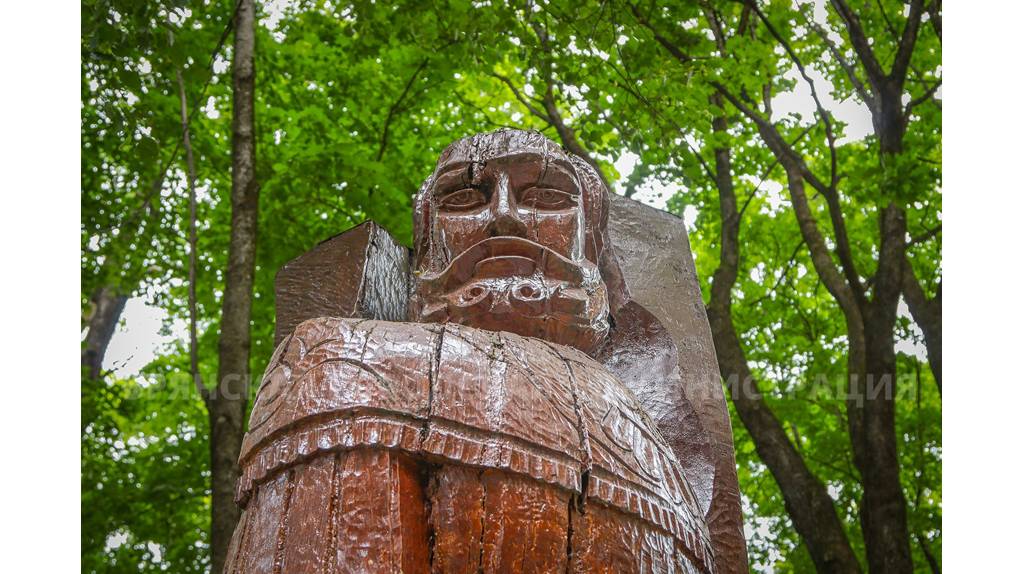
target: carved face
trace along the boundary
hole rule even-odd
[[[503,236],[524,238],[539,243],[565,257],[576,260],[582,258],[583,228],[582,192],[572,165],[566,159],[545,157],[533,151],[498,156],[486,162],[446,161],[440,163],[430,194],[436,208],[435,221],[441,233],[442,247],[452,259],[486,238]]]
[[[590,167],[536,132],[502,130],[457,141],[443,152],[434,173],[421,190],[416,207],[416,282],[412,308],[415,320],[438,322],[450,321],[491,330],[503,330],[569,345],[593,353],[608,332],[608,296],[598,268],[603,227],[600,215],[606,190],[594,188],[595,173],[581,179],[581,166]]]

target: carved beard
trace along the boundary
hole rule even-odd
[[[609,307],[606,287],[595,264],[585,260],[575,262],[540,244],[519,237],[495,237],[481,241],[460,254],[439,272],[425,271],[418,276],[413,299],[421,322],[450,322],[493,331],[507,331],[577,348],[591,355],[597,351],[609,332]]]

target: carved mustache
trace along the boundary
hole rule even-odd
[[[572,285],[580,285],[592,278],[584,266],[567,258],[545,246],[523,238],[507,236],[484,239],[461,253],[436,275],[425,273],[420,278],[422,286],[431,292],[449,292],[474,279],[478,280],[492,278],[540,276],[550,280],[563,281]]]

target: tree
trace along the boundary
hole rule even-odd
[[[752,99],[735,95],[725,84],[715,82],[716,89],[751,122],[784,170],[796,219],[816,272],[845,316],[848,345],[848,389],[847,416],[855,463],[860,472],[863,489],[861,523],[865,538],[869,570],[881,572],[909,572],[913,570],[904,496],[900,478],[895,427],[895,389],[897,369],[894,345],[898,303],[903,288],[907,227],[905,202],[909,196],[925,197],[929,182],[903,160],[905,133],[914,107],[932,97],[934,87],[914,96],[906,105],[902,99],[924,9],[922,0],[913,1],[898,37],[886,39],[896,44],[889,72],[884,71],[860,24],[860,18],[841,0],[832,3],[844,23],[859,65],[866,73],[870,87],[864,86],[855,70],[844,60],[839,63],[871,112],[877,146],[877,167],[881,172],[872,207],[877,214],[879,230],[875,243],[879,253],[874,272],[863,281],[852,255],[839,188],[840,178],[832,116],[824,108],[800,57],[777,28],[792,21],[793,15],[781,14],[772,20],[752,1],[749,6],[809,85],[826,138],[830,156],[829,180],[820,179],[804,156],[791,147],[770,118],[770,103],[763,112],[755,109]],[[805,185],[810,185],[824,197],[833,232],[834,248],[830,248],[821,232],[805,191]],[[842,57],[826,31],[820,35],[838,61]],[[903,188],[909,183],[920,188]],[[942,80],[933,80],[936,89]]]
[[[96,379],[100,378],[102,366],[108,345],[113,335],[127,300],[127,296],[120,293],[115,287],[106,286],[98,288],[90,299],[90,309],[87,319],[87,333],[84,347],[82,351],[81,363],[87,370],[89,378]]]
[[[216,388],[206,396],[211,432],[212,515],[211,538],[212,571],[221,571],[227,555],[227,547],[241,511],[234,501],[235,484],[239,476],[238,459],[245,427],[245,416],[249,388],[251,339],[250,330],[258,220],[259,192],[256,176],[254,87],[255,83],[255,6],[253,0],[240,0],[235,13],[232,70],[232,138],[231,229],[222,313]]]

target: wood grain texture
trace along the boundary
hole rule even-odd
[[[332,486],[337,468],[337,458],[333,456],[322,456],[314,459],[307,463],[293,468],[294,484],[287,523],[287,530],[284,535],[283,553],[281,572],[307,571],[314,572],[323,570],[328,564],[327,555],[324,551],[324,540],[330,540],[334,492]]]
[[[431,558],[431,535],[427,512],[426,485],[421,476],[419,466],[407,455],[385,450],[357,449],[347,452],[326,454],[294,466],[259,486],[252,498],[232,541],[225,573],[331,573],[352,572],[387,573],[429,573]]]
[[[422,572],[429,563],[429,543],[427,535],[425,505],[415,467],[407,458],[393,452],[380,450],[358,449],[346,454],[339,472],[339,496],[334,518],[335,571],[380,573],[389,572]]]
[[[482,536],[485,521],[484,488],[479,478],[480,470],[459,466],[445,466],[433,475],[430,490],[430,525],[434,535],[434,549],[432,573],[469,574],[479,572],[483,547]]]
[[[483,538],[483,571],[489,573],[514,572],[530,573],[563,572],[567,564],[568,512],[569,493],[557,487],[499,471],[487,470],[479,477],[483,485],[485,516]]]
[[[255,425],[246,440],[238,499],[247,508],[230,564],[236,572],[563,572],[574,553],[626,552],[624,556],[594,559],[623,572],[672,571],[715,571],[707,529],[692,489],[672,450],[623,383],[600,364],[579,350],[517,335],[462,327],[323,318],[304,322],[276,351],[251,415]],[[572,507],[587,509],[572,516]]]
[[[394,240],[385,230],[372,221],[368,221],[323,241],[307,252],[291,260],[279,269],[274,281],[276,318],[275,329],[275,345],[280,343],[302,321],[321,316],[370,318],[396,321],[405,319],[408,284],[408,251]]]

